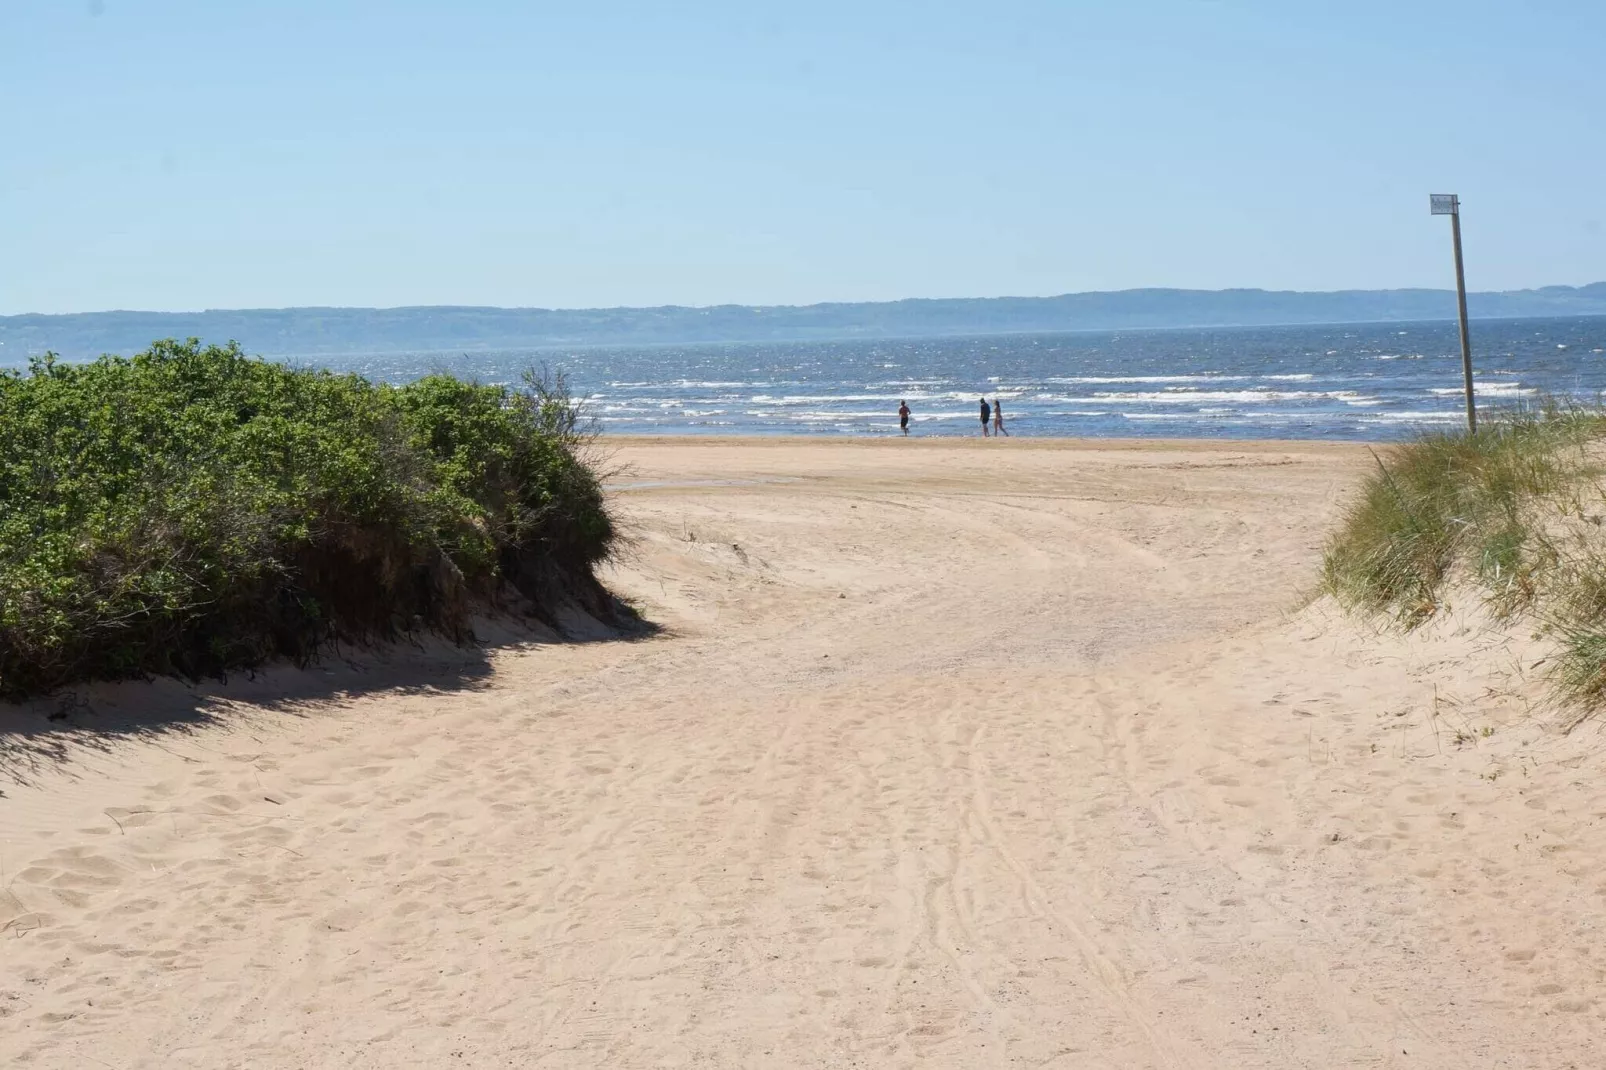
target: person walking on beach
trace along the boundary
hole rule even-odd
[[[988,437],[990,433],[989,429],[991,420],[991,408],[984,396],[980,400],[980,412],[981,428],[985,437]]]
[[[1003,435],[1007,436],[1009,434],[1006,429],[1004,423],[1004,418],[1000,399],[995,398],[993,404],[993,422],[992,424],[994,436]]]
[[[901,431],[904,436],[908,436],[908,427],[911,411],[905,400],[900,400],[900,405],[898,411]]]

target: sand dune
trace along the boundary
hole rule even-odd
[[[1598,1066],[1606,1015],[1606,739],[1593,723],[1565,736],[1534,702],[1536,647],[1458,617],[1408,640],[1373,633],[1301,602],[1337,505],[1371,458],[1355,447],[1305,444],[1137,444],[640,440],[624,445],[615,491],[636,536],[633,552],[607,578],[666,630],[646,641],[506,646],[487,656],[435,647],[194,691],[171,684],[101,690],[43,735],[39,712],[10,715],[22,730],[0,746],[0,1064],[37,1067],[758,1066],[1184,1068]],[[177,710],[189,718],[174,731],[152,726]]]

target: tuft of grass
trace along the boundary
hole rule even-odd
[[[194,678],[282,658],[304,660],[333,638],[384,639],[422,628],[463,639],[473,609],[511,586],[539,607],[558,585],[601,601],[591,568],[610,554],[617,534],[587,449],[590,436],[560,376],[527,376],[523,387],[487,386],[437,374],[400,388],[248,358],[235,345],[202,347],[195,340],[159,342],[138,356],[67,366],[46,355],[24,373],[0,374],[0,695],[20,698],[76,681],[174,674]]]
[[[1540,407],[1495,413],[1475,435],[1462,431],[1429,433],[1376,454],[1377,468],[1324,550],[1322,589],[1350,609],[1387,616],[1407,630],[1419,626],[1439,611],[1445,589],[1452,581],[1474,585],[1498,619],[1529,613],[1562,642],[1553,680],[1562,699],[1586,708],[1606,703],[1606,535],[1600,440],[1606,437],[1606,412],[1600,408],[1548,403]]]
[[[1606,414],[1583,408],[1551,406],[1542,409],[1504,412],[1473,436],[1462,431],[1428,433],[1376,455],[1377,468],[1323,554],[1323,589],[1344,604],[1370,612],[1388,614],[1407,627],[1416,626],[1436,613],[1444,586],[1456,566],[1468,564],[1502,613],[1515,612],[1532,602],[1535,575],[1554,555],[1539,519],[1597,469],[1584,447],[1606,432]]]
[[[1606,704],[1606,628],[1598,626],[1576,626],[1565,631],[1560,635],[1561,644],[1552,678],[1559,698],[1575,711],[1578,719]]]

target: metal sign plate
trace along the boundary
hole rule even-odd
[[[1430,194],[1431,214],[1436,215],[1458,215],[1458,196],[1453,194]]]

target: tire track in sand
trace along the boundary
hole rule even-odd
[[[1121,968],[1086,928],[1064,912],[1054,907],[1052,900],[1028,868],[1009,849],[992,816],[989,772],[981,746],[987,727],[984,723],[974,731],[965,749],[970,773],[970,811],[986,837],[985,842],[1014,874],[1019,884],[1022,904],[1028,914],[1058,930],[1077,950],[1090,977],[1096,982],[1106,1002],[1137,1031],[1161,1067],[1190,1070],[1198,1065],[1170,1036],[1159,1028],[1132,990]]]

